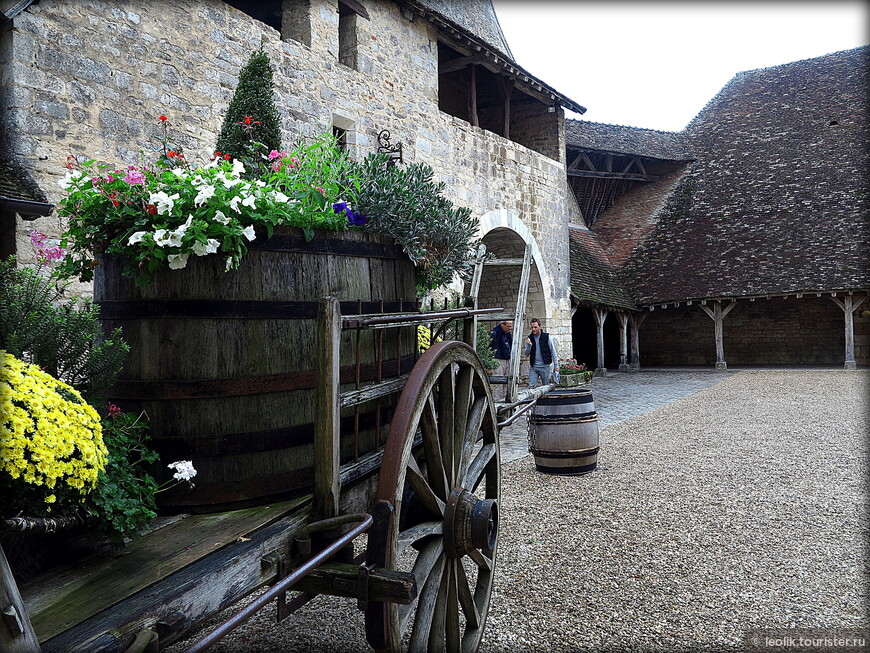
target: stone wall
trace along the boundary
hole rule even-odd
[[[842,365],[845,359],[845,329],[843,311],[827,297],[805,297],[801,298],[740,300],[723,321],[723,342],[726,362],[730,366],[765,364],[795,364]],[[698,305],[654,310],[640,327],[640,348],[641,366],[676,365],[696,365],[713,366],[715,362],[714,323]],[[870,365],[870,318],[856,317],[855,322],[855,352],[857,365]]]
[[[10,127],[10,147],[54,202],[59,198],[58,179],[63,175],[68,154],[121,165],[139,162],[141,150],[151,154],[159,145],[158,115],[170,116],[172,142],[183,147],[189,159],[204,161],[211,153],[239,73],[251,51],[263,45],[275,69],[276,100],[281,116],[285,144],[324,133],[334,124],[348,130],[348,143],[355,157],[376,150],[378,131],[388,128],[394,142],[403,142],[405,161],[431,164],[457,204],[471,207],[475,216],[502,209],[513,211],[546,256],[536,263],[547,268],[547,316],[562,329],[569,329],[567,220],[580,221],[569,195],[564,167],[562,110],[546,114],[539,134],[526,134],[555,160],[438,110],[437,30],[420,17],[407,18],[390,0],[366,1],[371,20],[358,19],[355,68],[338,63],[338,0],[311,0],[310,19],[302,31],[311,46],[295,40],[282,41],[278,31],[217,0],[115,0],[40,0],[17,17],[3,45],[12,65],[3,82],[8,101],[2,121]],[[30,227],[57,234],[63,226],[51,217],[19,226],[19,251],[29,252],[26,234]]]

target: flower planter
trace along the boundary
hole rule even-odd
[[[574,387],[585,383],[585,373],[578,373],[576,374],[561,374],[558,385],[561,387]]]
[[[343,314],[411,310],[416,306],[413,262],[389,239],[362,232],[316,232],[314,240],[305,242],[299,229],[282,228],[270,239],[252,241],[238,271],[225,272],[223,255],[192,257],[183,270],[160,270],[151,284],[141,287],[121,274],[121,261],[107,258],[96,269],[94,293],[106,328],[120,327],[131,348],[125,370],[108,398],[126,411],[145,410],[149,418],[153,445],[164,463],[181,459],[192,460],[198,472],[193,490],[180,486],[158,496],[167,511],[207,512],[263,503],[302,493],[313,484],[313,424],[318,300],[330,294],[339,298]],[[342,462],[376,448],[385,438],[391,412],[388,398],[342,414]],[[383,365],[376,365],[377,343],[371,336],[360,338],[362,380],[387,379],[410,371],[414,362],[415,340],[413,329],[402,337],[400,352],[393,343],[383,342]],[[353,382],[357,371],[353,363],[357,345],[349,332],[341,347],[343,383]]]

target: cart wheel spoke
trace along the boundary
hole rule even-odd
[[[445,612],[445,637],[446,649],[448,653],[459,653],[461,636],[460,623],[460,610],[457,583],[457,566],[461,566],[461,561],[456,559],[452,559],[448,561],[447,583],[447,592]]]
[[[436,495],[445,502],[449,491],[449,486],[439,443],[436,411],[433,395],[428,396],[422,410],[420,424],[423,436],[424,450],[431,484]]]
[[[410,651],[418,651],[425,650],[432,624],[432,618],[439,591],[441,587],[446,559],[441,548],[442,555],[434,559],[429,567],[428,573],[424,576],[425,582],[421,582],[418,577],[418,586],[422,588],[417,603],[417,616],[415,620],[411,637]],[[402,625],[402,632],[407,626],[407,617]],[[407,616],[410,617],[410,609]]]
[[[458,599],[469,627],[475,629],[479,628],[481,622],[480,615],[469,585],[469,579],[460,560],[456,566]]]
[[[475,562],[480,569],[489,572],[493,571],[493,560],[488,557],[484,554],[477,550],[473,550],[468,553],[469,557]]]
[[[484,477],[484,473],[487,467],[496,455],[496,445],[493,443],[485,443],[477,453],[468,470],[463,479],[463,486],[475,492],[480,482]]]
[[[468,488],[466,481],[468,477],[468,472],[472,459],[473,452],[476,445],[483,421],[486,416],[487,406],[486,396],[478,397],[471,406],[470,412],[467,417],[461,439],[462,447],[458,474],[457,477],[457,485]]]
[[[453,365],[449,363],[446,368],[441,372],[438,383],[438,413],[439,439],[442,452],[442,457],[447,475],[448,484],[452,487],[455,483],[456,477],[456,457],[454,453],[454,418],[453,409],[455,398],[455,377]]]
[[[406,474],[406,479],[417,494],[419,500],[434,516],[443,517],[445,508],[445,503],[436,496],[428,481],[421,471],[416,461],[411,456]]]
[[[369,533],[368,563],[414,574],[419,594],[407,607],[371,601],[366,611],[366,635],[373,648],[389,651],[477,651],[484,630],[492,587],[498,531],[498,508],[500,477],[497,422],[487,375],[474,351],[462,342],[439,342],[424,353],[412,371],[396,406],[380,472],[375,502],[394,508],[376,521]],[[422,433],[422,446],[414,447],[415,434]]]

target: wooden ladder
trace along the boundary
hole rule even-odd
[[[475,310],[477,308],[478,296],[482,275],[484,267],[496,267],[521,266],[521,273],[517,296],[516,307],[514,313],[494,313],[487,319],[506,320],[513,320],[514,326],[510,364],[506,380],[507,386],[505,402],[511,404],[517,402],[520,359],[521,335],[516,335],[523,332],[522,326],[525,321],[528,290],[532,257],[530,244],[526,244],[523,258],[509,259],[485,259],[486,249],[485,245],[481,245],[478,251],[476,263],[469,296],[473,301]],[[501,382],[500,377],[494,377],[494,382]]]

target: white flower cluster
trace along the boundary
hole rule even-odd
[[[174,470],[173,478],[180,481],[185,481],[189,482],[197,474],[197,470],[193,466],[192,461],[181,460],[170,463],[167,466],[172,470]]]

